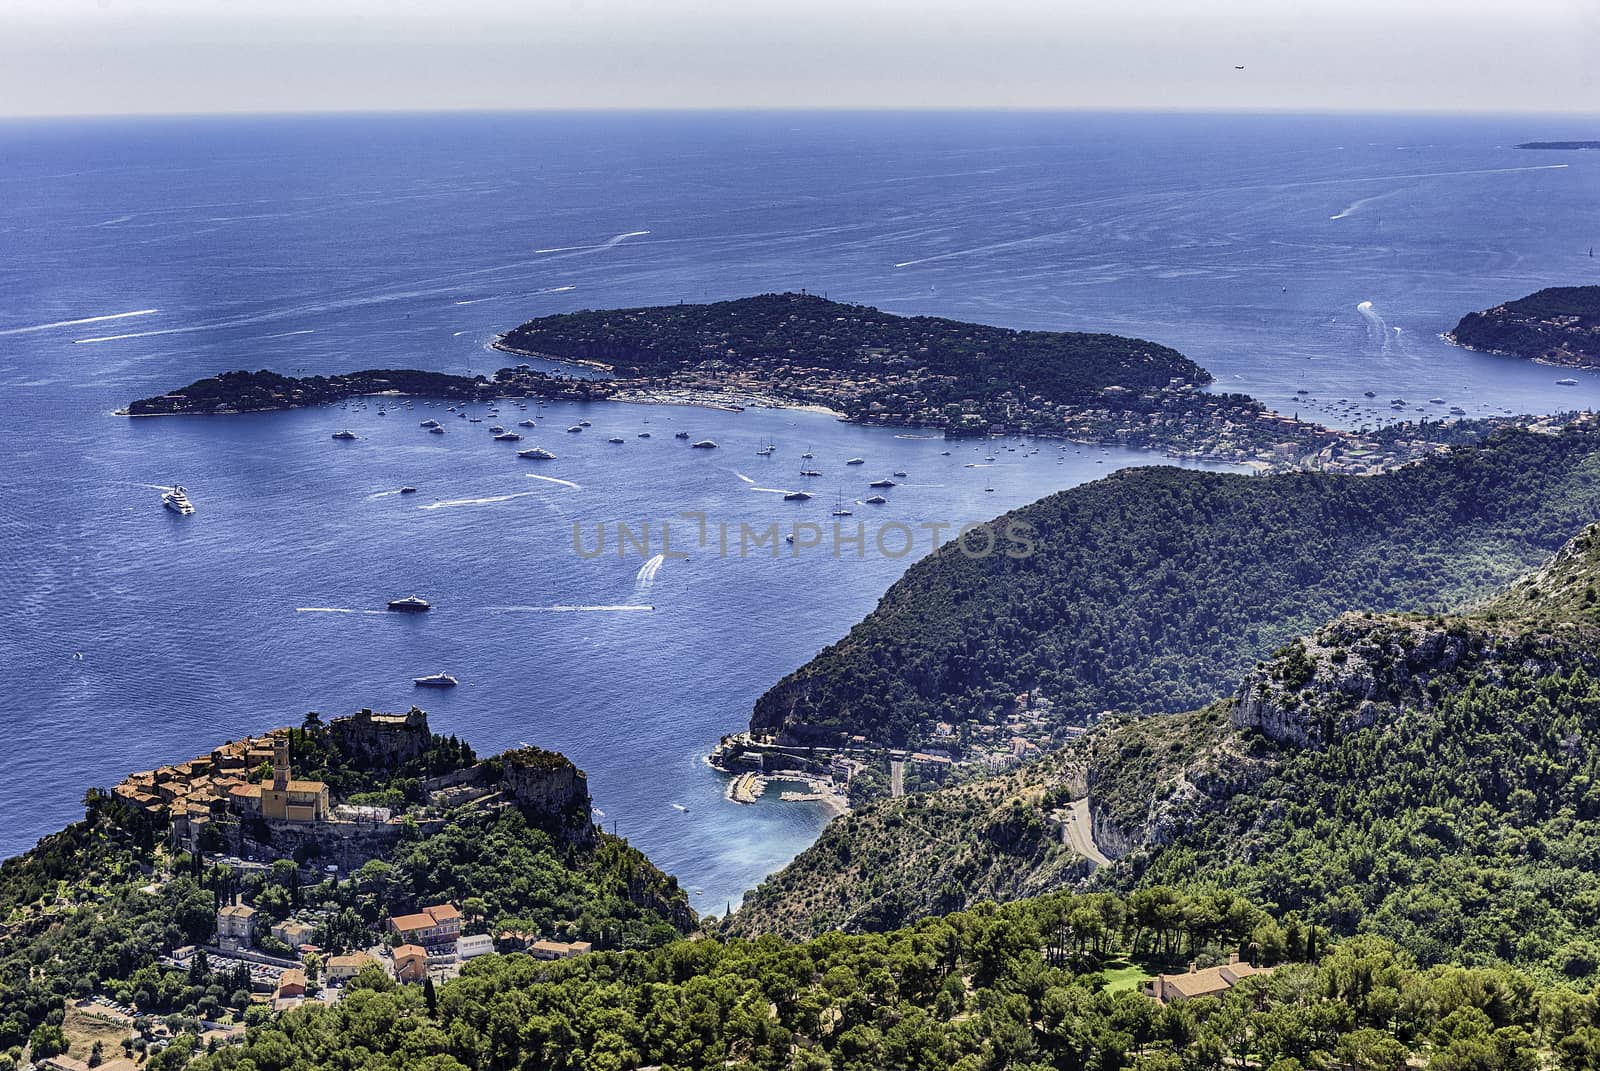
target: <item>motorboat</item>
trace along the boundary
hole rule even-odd
[[[413,594],[404,598],[390,600],[387,604],[387,610],[394,612],[409,613],[425,613],[431,610],[431,603],[419,596]]]
[[[414,685],[418,687],[449,688],[457,686],[459,682],[457,678],[442,672],[414,678]]]

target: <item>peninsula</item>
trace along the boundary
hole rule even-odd
[[[714,405],[735,410],[745,405],[821,407],[857,423],[932,429],[952,438],[1020,434],[1158,450],[1170,456],[1244,464],[1263,470],[1307,469],[1365,475],[1476,441],[1504,420],[1406,422],[1359,432],[1342,431],[1273,411],[1249,395],[1206,391],[1211,374],[1175,350],[1152,342],[1111,335],[1017,330],[931,317],[908,317],[791,292],[716,303],[570,313],[531,320],[503,334],[494,345],[505,353],[587,367],[600,377],[561,376],[523,364],[474,378],[405,370],[382,370],[300,379],[264,372],[229,372],[127,406],[126,415],[248,412],[322,404],[362,395],[409,395],[477,402],[499,397]]]
[[[1559,367],[1600,368],[1600,286],[1549,287],[1520,299],[1465,316],[1446,337],[1465,348],[1520,357]]]

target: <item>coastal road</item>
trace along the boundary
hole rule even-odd
[[[1063,829],[1066,841],[1076,853],[1094,863],[1096,867],[1109,865],[1111,861],[1098,848],[1093,838],[1092,829],[1092,820],[1088,798],[1073,802],[1068,809]]]
[[[891,798],[901,798],[904,794],[904,762],[900,760],[890,760],[891,784]]]

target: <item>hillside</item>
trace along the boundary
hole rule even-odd
[[[611,949],[661,946],[694,928],[695,918],[681,889],[627,842],[593,828],[584,775],[561,755],[527,748],[480,761],[457,739],[433,734],[422,711],[403,714],[360,713],[326,723],[310,714],[303,726],[221,745],[203,757],[132,775],[114,790],[89,789],[84,819],[0,866],[0,1061],[38,1030],[61,1026],[64,998],[98,997],[135,1008],[143,1023],[167,1019],[183,1030],[202,1019],[227,1025],[261,1021],[271,1007],[251,998],[264,982],[248,962],[293,966],[304,945],[307,972],[326,955],[386,952],[388,921],[436,905],[451,905],[465,933],[517,932]],[[332,805],[321,817],[272,817],[270,793],[313,799],[326,789]],[[230,942],[221,908],[236,903],[244,939]],[[293,753],[294,778],[277,781],[273,764]],[[294,942],[282,936],[285,923],[300,927]]]
[[[306,1006],[195,1062],[196,1071],[342,1071],[383,1068],[398,1071],[498,1071],[515,1068],[573,1071],[726,1068],[742,1071],[1011,1071],[1214,1068],[1338,1068],[1395,1071],[1424,1066],[1440,1071],[1528,1071],[1539,1066],[1588,1067],[1600,1048],[1594,996],[1546,986],[1510,970],[1419,969],[1409,956],[1378,938],[1354,940],[1329,948],[1323,934],[1293,919],[1277,919],[1240,898],[1154,890],[1127,896],[1051,897],[932,920],[888,935],[830,935],[804,944],[702,940],[639,953],[592,955],[561,963],[541,963],[526,957],[486,957],[434,993],[364,979],[335,1007]],[[1159,1004],[1139,991],[1146,970],[1173,970],[1194,982],[1229,971],[1217,994]],[[1184,973],[1187,962],[1216,966],[1208,975]],[[1243,948],[1256,966],[1227,963]]]
[[[1600,367],[1600,286],[1549,287],[1526,297],[1465,316],[1447,337],[1461,345],[1473,349],[1522,357],[1553,365],[1590,368]]]
[[[1231,698],[1190,715],[1118,718],[1042,761],[997,778],[874,806],[835,826],[811,849],[752,894],[728,927],[733,933],[806,933],[832,926],[863,930],[1010,893],[1080,885],[1087,869],[994,830],[1056,827],[1068,801],[1087,800],[1097,848],[1116,859],[1086,884],[1125,889],[1170,885],[1189,890],[1226,889],[1329,928],[1334,934],[1377,933],[1393,939],[1425,963],[1512,964],[1554,978],[1594,982],[1600,959],[1591,928],[1600,917],[1600,787],[1600,525],[1585,529],[1544,566],[1489,598],[1452,615],[1347,614],[1296,640],[1245,673]]]
[[[1109,710],[1179,713],[1226,695],[1247,667],[1292,637],[1353,606],[1385,610],[1451,605],[1486,593],[1537,563],[1600,511],[1600,432],[1588,418],[1556,436],[1508,429],[1475,446],[1373,478],[1308,473],[1256,478],[1165,468],[1132,469],[1055,495],[1007,515],[1039,532],[1039,550],[1027,559],[942,553],[914,564],[864,620],[758,699],[750,721],[752,734],[803,744],[830,744],[855,733],[884,746],[935,745],[958,755],[980,755],[1016,732],[1040,738]]]

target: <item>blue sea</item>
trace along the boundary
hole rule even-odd
[[[931,541],[919,528],[911,557],[883,552],[874,535],[892,524],[972,522],[1158,455],[1045,443],[961,443],[841,424],[821,413],[616,404],[512,406],[476,425],[423,400],[232,417],[126,420],[114,408],[227,368],[322,374],[384,365],[484,373],[511,362],[485,347],[496,333],[532,316],[584,308],[707,300],[801,288],[902,313],[1143,336],[1179,348],[1215,373],[1217,389],[1246,391],[1282,410],[1350,426],[1390,416],[1387,400],[1441,398],[1474,414],[1595,407],[1600,378],[1474,353],[1439,340],[1461,314],[1549,285],[1600,282],[1600,154],[1518,151],[1515,142],[1590,136],[1593,124],[1529,119],[1109,115],[1105,114],[780,114],[299,117],[0,123],[0,557],[0,701],[8,747],[0,789],[0,855],[15,854],[79,814],[84,790],[261,728],[359,709],[426,706],[436,727],[490,751],[526,742],[562,750],[586,770],[603,820],[679,876],[700,909],[720,910],[811,841],[828,817],[816,804],[733,805],[702,757],[721,735],[742,728],[759,693],[848,630]],[[867,551],[737,549],[738,526],[829,520],[837,496],[862,500],[868,479],[906,471],[884,506],[851,505],[870,533]],[[185,484],[199,511],[183,519],[159,508],[161,487]],[[386,600],[416,591],[437,605],[425,617],[382,613]],[[617,555],[616,523],[651,528],[651,547]],[[411,678],[441,670],[462,680],[454,691],[420,693]],[[518,445],[492,442],[487,427],[536,420]],[[602,523],[611,541],[598,558],[574,552],[574,525],[591,552]],[[687,557],[657,558],[663,521]],[[560,455],[541,465],[514,456],[533,444]],[[815,499],[785,502],[780,492],[806,484]],[[692,451],[677,430],[721,446]],[[805,452],[824,477],[798,477]]]

